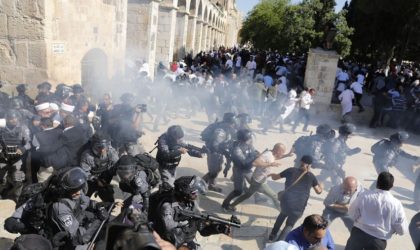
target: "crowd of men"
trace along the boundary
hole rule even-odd
[[[230,235],[233,227],[240,227],[241,223],[235,216],[225,219],[199,211],[195,199],[207,191],[224,193],[217,181],[221,171],[226,177],[232,169],[233,190],[226,196],[220,207],[227,213],[235,213],[237,205],[254,195],[266,194],[280,213],[267,240],[272,243],[267,249],[276,249],[275,245],[290,244],[300,249],[334,249],[333,233],[329,232],[328,226],[335,218],[341,218],[350,232],[346,249],[385,249],[387,240],[395,233],[404,235],[408,230],[408,222],[401,203],[388,191],[394,186],[394,179],[389,170],[400,156],[417,161],[419,157],[408,154],[401,148],[409,136],[406,132],[398,132],[372,146],[373,162],[379,178],[369,189],[364,189],[354,177],[346,175],[343,167],[348,156],[360,153],[360,148],[350,148],[347,144],[348,138],[357,131],[354,125],[345,121],[336,131],[327,124],[318,125],[315,134],[298,138],[293,145],[275,144],[272,149],[259,152],[253,145],[254,132],[249,125],[252,118],[261,120],[260,132],[264,133],[277,124],[282,132],[284,123],[291,123],[293,132],[304,119],[303,131],[307,130],[315,90],[303,87],[304,57],[282,56],[275,52],[256,52],[222,49],[208,53],[200,53],[194,58],[188,55],[182,63],[173,63],[169,69],[159,64],[156,80],[151,80],[143,63],[130,79],[131,88],[139,94],[125,93],[121,95],[119,104],[113,104],[111,94],[105,94],[96,106],[85,93],[81,85],[58,84],[53,93],[51,84],[45,82],[38,85],[38,95],[32,100],[25,92],[25,85],[17,86],[18,95],[13,98],[2,92],[0,106],[5,122],[0,129],[1,157],[1,198],[15,200],[17,209],[5,222],[5,230],[22,235],[15,242],[16,249],[39,242],[46,249],[75,249],[84,246],[89,249],[107,249],[110,245],[118,247],[113,249],[201,249],[195,238],[197,232],[204,236],[215,234]],[[158,129],[163,120],[166,125],[173,114],[191,116],[202,109],[206,112],[210,124],[201,133],[202,147],[192,145],[184,141],[184,130],[179,124],[164,128],[165,132],[156,139],[156,158],[145,152],[140,142],[144,115],[153,117],[154,129]],[[333,184],[324,202],[325,210],[305,218],[302,225],[294,228],[296,223],[304,214],[311,188],[319,195],[325,189],[321,183],[329,178]],[[176,176],[181,157],[186,154],[207,160],[208,172],[202,176]],[[282,164],[278,162],[285,157],[295,157],[295,165],[278,173],[271,173]],[[272,190],[266,183],[270,180],[285,179],[285,190]],[[119,189],[127,195],[123,203],[116,202],[112,180],[116,180]],[[413,219],[410,231],[414,240],[419,238],[418,216]],[[416,182],[414,202],[420,206],[420,179]],[[113,207],[121,207],[121,213],[116,217],[111,214]],[[311,168],[322,169],[319,177],[311,172]],[[102,202],[93,201],[92,196],[98,197]]]
[[[420,93],[420,73],[418,64],[414,63],[399,63],[392,61],[388,71],[382,68],[342,61],[339,65],[336,80],[334,100],[341,102],[343,122],[347,122],[351,121],[351,112],[355,103],[359,108],[359,112],[363,112],[364,108],[361,101],[364,94],[368,93],[365,98],[372,96],[373,115],[369,125],[372,129],[381,126],[402,129],[419,133]]]

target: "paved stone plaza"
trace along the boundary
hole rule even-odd
[[[278,213],[269,203],[255,205],[252,198],[238,206],[237,214],[242,222],[242,228],[233,232],[233,239],[223,235],[217,235],[206,238],[197,237],[204,250],[223,249],[244,249],[249,250],[262,249]],[[352,175],[358,178],[364,187],[369,187],[376,175],[372,162],[372,156],[370,150],[371,145],[381,138],[389,136],[395,130],[385,129],[372,130],[360,125],[357,134],[348,140],[351,147],[359,146],[363,151],[359,154],[348,158],[345,168],[348,175]],[[396,178],[395,186],[392,190],[395,197],[401,200],[404,206],[407,217],[409,221],[416,212],[412,206],[412,199],[415,175],[412,166],[413,162],[406,160],[400,160],[398,169],[390,169]],[[204,197],[200,198],[200,205],[203,210],[228,218],[230,214],[223,213],[220,207],[221,202],[226,194],[232,190],[232,183],[226,178],[219,176],[220,183],[224,190],[223,195],[211,191]],[[167,125],[180,124],[185,128],[187,142],[197,145],[203,145],[198,136],[207,123],[204,114],[200,113],[199,115],[188,119],[180,117],[174,119]],[[266,148],[270,148],[277,142],[283,142],[289,150],[295,139],[304,134],[299,132],[295,134],[286,132],[281,134],[272,129],[267,135],[257,134],[255,142],[256,148],[261,151]],[[3,220],[12,214],[14,202],[1,200],[0,205],[0,249],[6,249],[17,235],[9,234],[3,230]],[[181,162],[179,175],[196,174],[201,176],[206,172],[207,168],[205,159],[190,158],[186,155]],[[341,220],[335,220],[330,227],[337,250],[343,249],[349,234]],[[394,236],[388,243],[387,250],[402,249],[406,250],[414,249],[409,234],[402,236]],[[328,192],[325,191],[319,196],[312,192],[304,216],[314,213],[322,213],[323,207],[322,202]],[[337,129],[339,125],[335,113],[324,113],[317,118],[312,120],[310,130],[314,131],[317,124],[330,120],[330,125]],[[160,133],[167,128],[162,126],[160,132],[152,132],[146,128],[146,135],[142,138],[146,149],[150,150]],[[420,151],[420,136],[411,136],[409,142],[403,147],[407,152],[419,155]],[[278,168],[279,172],[292,165],[294,158],[287,158],[281,161],[282,166]],[[270,180],[270,186],[276,191],[282,190],[284,180],[274,182]],[[370,115],[366,112],[355,117],[357,123],[366,121]],[[150,120],[146,120],[146,127],[151,128]],[[330,184],[328,181],[324,183],[325,189],[329,188]],[[257,129],[258,122],[254,121],[252,125]],[[317,175],[319,170],[313,170]],[[302,217],[297,224],[302,223]],[[286,130],[290,128],[286,125]]]

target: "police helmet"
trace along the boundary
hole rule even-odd
[[[17,110],[13,109],[10,109],[6,114],[6,120],[9,121],[13,119],[18,119],[20,118],[20,114]]]
[[[172,139],[177,140],[178,140],[184,137],[184,132],[180,125],[173,125],[168,128],[167,133]]]
[[[102,151],[102,149],[106,148],[107,149],[109,148],[111,139],[109,135],[106,133],[102,131],[98,131],[92,136],[91,143],[92,148],[96,154]]]
[[[24,93],[26,90],[26,85],[24,84],[20,84],[16,86],[16,88],[17,92],[22,93]]]
[[[200,189],[203,188],[203,183],[198,177],[194,175],[195,176],[183,176],[175,180],[174,184],[174,188],[175,194],[181,196],[179,197],[185,198],[191,200],[195,199],[196,195],[201,192]]]
[[[137,166],[137,162],[135,158],[132,156],[128,155],[124,155],[118,160],[117,167],[117,175],[123,180],[130,180],[133,178],[136,171]]]
[[[253,121],[252,120],[249,114],[245,113],[242,113],[237,116],[239,120],[242,124],[249,124]]]
[[[316,129],[316,134],[321,135],[322,135],[326,136],[330,134],[332,129],[331,128],[328,124],[323,124],[319,125]]]
[[[49,90],[47,91],[51,90],[52,85],[48,82],[44,82],[42,83],[37,85],[37,88],[40,90]]]
[[[252,132],[248,129],[242,129],[237,132],[237,139],[240,141],[245,142],[251,139],[252,139]]]
[[[355,132],[356,130],[356,126],[354,124],[350,123],[347,123],[339,127],[339,134],[345,135],[349,135]]]
[[[399,132],[398,132],[390,136],[390,140],[393,141],[400,143],[402,143],[408,140],[409,136],[409,134],[407,132],[401,131]]]
[[[81,190],[85,185],[87,181],[87,177],[84,171],[79,167],[74,167],[68,170],[62,175],[60,183],[61,186],[65,192],[75,192]]]
[[[223,118],[223,122],[225,122],[231,124],[237,124],[238,120],[237,116],[234,113],[230,112],[228,113],[224,113]]]
[[[41,235],[33,234],[24,234],[15,239],[13,246],[12,245],[11,250],[28,250],[37,249],[52,250],[53,248],[50,241],[42,236]]]
[[[83,87],[79,84],[76,84],[72,86],[73,93],[75,94],[79,94],[84,92],[84,91]]]

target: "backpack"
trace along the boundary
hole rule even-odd
[[[36,183],[28,185],[22,189],[21,195],[16,203],[16,209],[20,207],[26,203],[25,212],[22,216],[22,220],[24,220],[26,225],[39,234],[46,237],[51,236],[51,230],[47,227],[45,223],[49,216],[48,210],[53,201],[54,198],[57,197],[59,190],[57,187],[59,184],[60,176],[59,174],[55,174],[46,181],[42,183]]]
[[[152,223],[153,223],[153,229],[160,235],[165,235],[165,228],[163,219],[160,214],[160,211],[163,204],[167,202],[171,202],[171,204],[174,200],[173,195],[174,190],[173,189],[171,190],[162,191],[160,189],[159,191],[152,193],[149,199],[148,221]]]
[[[211,124],[204,129],[200,135],[201,136],[201,140],[205,142],[210,142],[213,138],[214,130],[215,132],[216,128],[220,125],[220,122],[216,122]]]
[[[299,156],[307,154],[311,152],[312,144],[311,136],[300,136],[295,142],[293,146],[295,150],[295,151]]]
[[[147,180],[148,184],[152,187],[156,186],[159,182],[161,178],[158,170],[159,164],[156,159],[149,154],[147,153],[142,153],[144,154],[139,154],[135,156],[136,160],[141,169],[145,172],[147,176]]]

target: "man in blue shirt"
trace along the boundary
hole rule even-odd
[[[304,220],[303,224],[289,233],[285,241],[296,246],[301,250],[311,249],[315,247],[320,246],[332,250],[334,249],[334,242],[331,235],[329,230],[327,229],[328,225],[328,221],[320,215],[315,214],[308,216]]]

